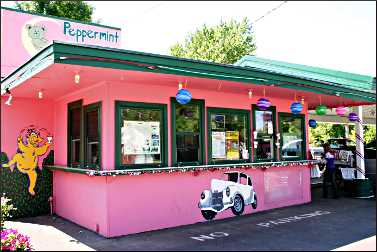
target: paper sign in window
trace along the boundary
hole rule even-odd
[[[212,158],[226,158],[226,137],[225,132],[212,132]]]
[[[227,159],[230,160],[235,159],[239,159],[240,155],[239,148],[239,132],[237,131],[226,131],[226,145],[227,153],[226,151]]]
[[[121,130],[122,134],[122,138],[121,142],[124,147],[123,150],[123,155],[148,154],[160,154],[160,122],[155,122],[133,121],[124,121],[124,125]]]

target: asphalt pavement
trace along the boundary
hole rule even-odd
[[[368,246],[358,250],[376,250],[375,243],[371,246],[370,237],[376,236],[376,203],[375,198],[369,199],[360,199],[341,197],[337,199],[323,199],[319,197],[318,189],[313,189],[313,198],[311,203],[277,209],[225,219],[166,229],[107,239],[91,231],[85,229],[69,221],[56,216],[43,216],[19,219],[5,224],[24,231],[31,236],[37,250],[120,250],[124,251],[147,250],[159,250],[163,251],[178,250],[202,250],[232,251],[243,250],[276,250],[283,251],[287,250],[326,251],[338,249],[361,240],[369,241]]]

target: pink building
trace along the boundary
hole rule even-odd
[[[329,108],[370,104],[375,103],[375,81],[371,77],[279,62],[247,56],[234,65],[225,65],[112,48],[109,44],[119,39],[120,31],[110,29],[106,46],[82,44],[84,30],[94,36],[95,28],[63,25],[59,28],[73,33],[70,43],[54,41],[16,68],[3,79],[1,85],[1,148],[15,168],[29,177],[29,184],[25,188],[31,197],[37,197],[33,185],[38,178],[36,170],[50,150],[54,149],[54,164],[42,168],[53,171],[53,207],[56,214],[107,237],[111,237],[201,222],[214,218],[219,219],[271,209],[310,202],[310,170],[313,160],[308,160],[308,110],[325,104]]]

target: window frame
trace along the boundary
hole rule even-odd
[[[98,135],[99,139],[98,144],[99,166],[95,170],[101,170],[102,164],[102,151],[101,153],[102,147],[101,134],[102,118],[101,113],[102,101],[85,105],[83,105],[83,101],[81,98],[80,100],[74,101],[67,104],[67,166],[74,168],[89,169],[93,167],[87,167],[86,162],[86,134],[87,136],[86,127],[86,112],[93,111],[91,110],[98,109]],[[72,138],[71,131],[72,122],[71,121],[70,114],[71,110],[76,108],[80,108],[80,161],[78,165],[73,165],[71,159],[72,152],[71,145]]]
[[[207,147],[208,153],[207,151],[208,164],[224,164],[241,163],[245,163],[250,162],[252,154],[251,150],[250,127],[250,110],[240,109],[225,108],[213,107],[207,107]],[[249,159],[229,160],[219,160],[217,161],[212,159],[212,133],[211,114],[215,114],[213,113],[228,114],[232,115],[237,114],[245,115],[246,117],[246,135],[247,139],[248,139],[246,143],[249,155]]]
[[[83,101],[81,98],[80,100],[74,101],[67,104],[67,164],[69,167],[76,168],[82,168],[82,163],[84,156],[84,151],[82,143],[83,138],[84,134],[83,121],[82,123],[83,117]],[[71,146],[72,142],[72,138],[71,129],[72,125],[71,116],[71,110],[76,109],[76,108],[80,108],[80,156],[79,154],[80,160],[79,164],[72,165],[72,150]]]
[[[257,105],[256,104],[252,104],[252,111],[251,109],[252,117],[252,138],[253,158],[253,162],[274,162],[278,160],[277,153],[277,147],[276,145],[277,141],[276,137],[277,131],[276,108],[276,106],[270,106],[268,109],[264,110],[259,109]],[[273,149],[274,157],[270,159],[265,159],[257,158],[257,155],[256,148],[254,148],[254,143],[255,141],[254,136],[254,132],[256,129],[256,117],[255,112],[256,110],[261,111],[271,111],[272,113],[272,117],[274,134],[272,134],[273,140],[274,141],[273,145]]]
[[[278,115],[278,122],[280,137],[279,143],[280,147],[279,149],[280,161],[285,161],[306,160],[307,156],[307,153],[306,148],[307,150],[306,141],[306,135],[307,131],[306,126],[306,118],[304,114],[296,114],[284,112],[279,112]],[[282,124],[282,119],[288,117],[289,117],[301,119],[302,135],[303,133],[302,150],[301,157],[297,158],[283,158],[282,153],[283,139],[283,135],[281,130]]]
[[[84,115],[83,122],[83,132],[84,154],[83,164],[85,168],[91,168],[93,167],[88,167],[88,164],[86,159],[87,149],[87,133],[86,129],[87,123],[87,113],[93,111],[97,110],[98,116],[98,122],[97,120],[98,126],[97,124],[98,130],[98,151],[99,165],[100,166],[95,169],[100,170],[102,166],[102,126],[102,118],[101,114],[102,108],[102,102],[95,102],[97,103],[92,103],[84,106],[83,109],[83,117]]]
[[[115,169],[126,169],[149,168],[153,168],[166,167],[168,164],[168,139],[167,106],[166,104],[137,102],[125,101],[115,101],[115,163]],[[121,164],[121,147],[120,149],[121,141],[121,110],[125,108],[144,109],[159,109],[162,113],[162,117],[160,121],[160,134],[162,134],[161,141],[162,145],[161,152],[161,164],[131,164],[127,165]]]
[[[172,166],[199,166],[205,164],[206,160],[205,159],[205,147],[206,149],[205,142],[205,100],[199,99],[191,99],[190,104],[199,105],[199,117],[201,122],[199,124],[199,147],[201,148],[200,153],[199,162],[177,162],[176,134],[176,109],[175,105],[179,104],[174,97],[170,97],[170,104],[171,126],[171,160]]]

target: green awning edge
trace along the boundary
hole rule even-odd
[[[37,56],[51,49],[54,59],[54,63],[58,63],[80,65],[118,69],[141,71],[207,78],[233,81],[266,86],[274,85],[295,90],[303,90],[319,94],[335,95],[340,96],[357,101],[371,103],[376,101],[376,95],[375,90],[360,90],[351,88],[347,88],[330,83],[281,74],[261,69],[251,69],[247,67],[214,63],[210,62],[187,59],[155,54],[119,49],[62,42],[53,41],[53,43],[41,51],[22,66],[9,75],[2,81],[2,89],[4,84],[11,83],[19,69],[31,64],[37,64],[36,60]]]
[[[344,87],[359,90],[361,89],[375,92],[376,88],[376,78],[372,76],[363,75],[330,69],[323,68],[280,61],[262,58],[254,56],[248,55],[245,56],[235,63],[235,65],[249,68],[254,69],[261,69],[267,71],[289,75],[293,75],[297,77],[303,77],[309,79],[323,81],[344,86]]]

